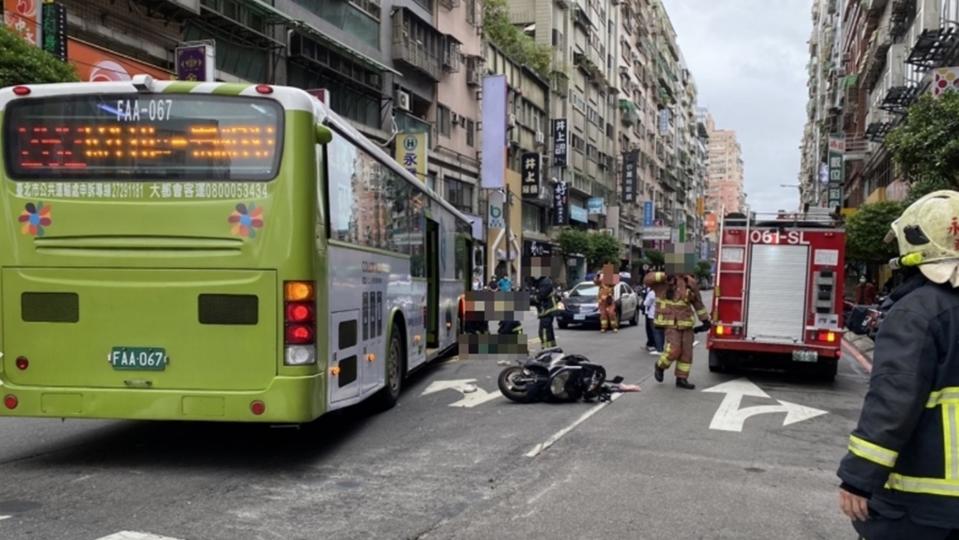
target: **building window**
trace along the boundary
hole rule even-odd
[[[466,120],[466,144],[472,148],[475,144],[475,124],[473,120]]]
[[[543,233],[543,209],[537,206],[524,202],[522,204],[522,220],[523,230],[527,231]]]
[[[436,126],[441,136],[449,137],[451,133],[451,113],[449,109],[443,105],[439,105],[437,109]]]
[[[473,202],[474,185],[448,177],[444,177],[444,182],[446,190],[445,197],[448,202],[461,211],[469,213],[473,212],[472,200]]]
[[[585,152],[585,140],[575,134],[571,134],[570,138],[571,138],[573,148],[581,152]]]
[[[466,19],[467,23],[474,27],[477,26],[477,0],[465,0],[466,10]]]
[[[348,34],[354,36],[369,46],[378,49],[380,45],[379,33],[381,12],[379,0],[356,0],[348,2],[343,2],[327,0],[295,0],[293,2],[302,6]]]

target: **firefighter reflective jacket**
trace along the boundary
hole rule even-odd
[[[685,280],[685,294],[681,298],[678,291],[674,290],[672,296],[668,295],[670,288],[667,274],[663,272],[649,272],[644,279],[644,284],[654,290],[656,301],[656,314],[653,325],[663,328],[692,329],[697,325],[697,319],[704,322],[709,320],[708,312],[703,303],[699,292],[694,280],[688,277],[682,276],[675,278]]]
[[[906,512],[913,521],[943,528],[959,528],[959,290],[934,284],[917,274],[892,294],[895,302],[877,336],[872,375],[858,425],[850,437],[847,454],[841,463],[838,474],[847,490],[871,497],[870,507],[881,514],[896,518]]]

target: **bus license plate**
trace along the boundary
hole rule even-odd
[[[145,370],[160,371],[164,370],[167,364],[167,356],[164,348],[148,347],[113,347],[110,356],[110,362],[113,368],[119,370]]]

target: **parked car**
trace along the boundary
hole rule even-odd
[[[589,280],[579,283],[571,290],[564,294],[563,302],[564,307],[558,318],[558,326],[564,329],[573,324],[599,324],[598,296],[599,287]],[[641,300],[638,295],[628,284],[621,282],[615,286],[614,295],[616,309],[621,327],[626,322],[637,325],[641,317]]]

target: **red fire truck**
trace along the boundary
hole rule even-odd
[[[825,378],[834,379],[841,354],[845,249],[845,233],[840,222],[825,210],[808,210],[797,214],[781,213],[765,218],[755,215],[731,214],[724,219],[719,230],[720,243],[717,250],[716,281],[713,302],[713,328],[708,335],[709,365],[711,371],[721,371],[734,365],[770,365],[773,360],[786,358],[790,366],[806,365]]]

